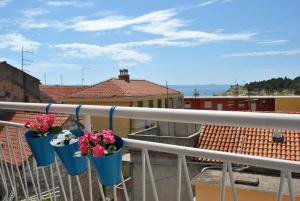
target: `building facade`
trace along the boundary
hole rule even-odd
[[[274,97],[270,97],[264,96],[265,97],[253,96],[249,97],[245,96],[205,96],[201,97],[186,97],[184,98],[185,104],[185,109],[211,110],[235,111],[275,111],[275,99]]]
[[[111,105],[134,107],[166,108],[183,108],[183,97],[181,93],[177,91],[151,82],[146,80],[141,80],[131,79],[126,68],[120,71],[118,79],[113,78],[99,83],[64,97],[62,101],[63,103],[74,104],[98,105],[113,106]],[[119,135],[125,137],[129,134],[138,130],[155,124],[155,122],[129,119],[116,118],[114,121],[114,131]],[[108,129],[108,118],[100,117],[92,117],[92,128],[98,130]]]
[[[19,69],[14,67],[7,63],[8,62],[2,61],[4,62],[0,62],[0,97],[0,101],[33,102],[40,102],[40,93],[39,88],[40,80],[34,77]]]

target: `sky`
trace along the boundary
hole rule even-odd
[[[0,0],[0,60],[4,60],[21,69],[21,50],[23,45],[24,50],[25,66],[25,71],[40,79],[42,83],[71,85],[76,84],[81,84],[83,74],[85,86],[118,76],[120,68],[127,68],[132,79],[146,79],[163,85],[167,80],[169,84],[243,84],[247,82],[286,76],[292,78],[300,75],[300,28],[299,24],[300,14],[300,0],[294,0],[176,0],[165,1],[149,0],[145,1],[137,0],[88,0],[84,1],[76,0]]]

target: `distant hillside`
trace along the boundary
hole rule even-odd
[[[210,84],[208,85],[169,85],[170,88],[177,90],[181,92],[186,96],[193,96],[195,88],[196,89],[197,89],[198,92],[199,90],[200,96],[210,96],[220,94],[226,91],[230,86],[231,85],[220,85]]]
[[[251,95],[300,95],[300,76],[299,76],[294,79],[286,78],[288,77],[280,78],[282,77],[277,78],[273,78],[268,80],[259,81],[251,82],[244,85],[246,86],[234,85],[230,86],[230,88],[222,95],[245,95],[249,93]]]

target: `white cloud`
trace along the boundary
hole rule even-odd
[[[29,18],[43,15],[48,14],[50,11],[43,8],[29,8],[31,9],[27,9],[20,12],[26,17],[30,17]]]
[[[271,40],[261,41],[257,42],[257,44],[270,45],[283,45],[288,43],[290,41],[283,39],[281,40]]]
[[[13,0],[0,0],[0,7],[4,7],[5,6]]]
[[[151,57],[148,55],[128,48],[111,45],[104,46],[87,44],[81,43],[71,43],[67,44],[58,44],[53,47],[58,48],[63,51],[64,56],[71,57],[84,58],[88,58],[90,59],[100,57],[108,57],[114,60],[119,61],[130,61],[142,63],[146,63],[151,61]]]
[[[39,20],[29,19],[25,19],[20,22],[21,27],[27,29],[36,29],[53,28],[53,27],[59,30],[63,29],[65,23],[57,21]]]
[[[54,7],[59,7],[72,6],[80,8],[85,7],[93,6],[94,4],[93,2],[89,2],[77,1],[48,1],[47,0],[46,5]]]
[[[16,33],[12,33],[8,34],[0,35],[0,49],[8,49],[12,51],[17,51],[15,52],[21,51],[21,48],[23,45],[24,49],[25,49],[29,51],[33,51],[39,48],[41,45],[40,43],[27,38],[20,34]]]
[[[219,2],[219,0],[212,0],[204,2],[203,2],[196,5],[196,7],[202,7],[206,6]]]
[[[168,38],[169,41],[173,40],[193,40],[194,44],[213,41],[247,41],[252,40],[256,33],[223,33],[222,31],[214,32],[197,31],[193,30],[184,29],[188,24],[188,22],[184,20],[175,18],[178,13],[175,9],[167,9],[152,12],[136,17],[128,17],[121,15],[112,15],[104,17],[98,19],[88,20],[84,18],[79,19],[72,24],[66,27],[66,29],[74,29],[75,31],[86,32],[106,31],[128,27],[129,30],[133,30],[150,34],[154,35],[158,35],[164,38]]]
[[[300,49],[293,49],[295,50],[278,51],[273,51],[257,52],[253,52],[239,53],[223,55],[222,57],[224,58],[237,57],[247,57],[264,56],[291,56],[300,55]]]

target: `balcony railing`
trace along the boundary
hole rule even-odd
[[[177,155],[178,159],[177,174],[177,201],[181,201],[182,177],[182,171],[187,182],[188,192],[190,201],[194,200],[191,182],[186,161],[186,157],[192,157],[205,158],[222,162],[221,201],[224,201],[225,189],[225,179],[227,171],[230,180],[234,201],[238,200],[236,187],[234,181],[232,168],[232,164],[240,164],[278,170],[281,172],[280,183],[278,187],[277,200],[281,200],[284,180],[287,179],[288,188],[291,201],[295,200],[291,175],[295,172],[300,173],[300,162],[276,159],[232,153],[200,149],[196,148],[151,142],[128,139],[124,139],[126,148],[141,150],[141,154],[142,164],[141,168],[142,174],[142,200],[146,201],[146,167],[148,170],[155,201],[164,199],[158,196],[150,159],[148,151],[162,152]],[[32,166],[27,159],[26,153],[21,135],[20,129],[24,127],[22,124],[11,122],[0,121],[0,125],[5,126],[5,135],[7,142],[11,142],[9,130],[12,127],[17,129],[18,139],[18,145],[25,162],[21,164],[23,172],[11,163],[7,163],[1,147],[0,148],[0,155],[1,159],[0,174],[6,193],[6,199],[12,193],[15,198],[24,197],[26,201],[34,199],[41,200],[46,193],[50,200],[56,200],[59,194],[63,200],[73,200],[73,178],[69,176],[68,181],[62,180],[59,166],[57,161],[46,170],[50,172],[50,178],[47,177],[45,167],[37,167],[35,162]],[[115,117],[124,118],[174,122],[208,124],[262,128],[267,128],[291,130],[300,130],[300,115],[294,114],[281,114],[261,113],[239,112],[207,111],[175,109],[141,108],[127,107],[117,107],[115,111]],[[81,113],[84,117],[85,130],[91,130],[91,116],[98,116],[107,117],[111,107],[107,106],[82,105],[81,109]],[[44,112],[48,104],[0,102],[0,109],[13,110]],[[81,200],[93,200],[93,192],[95,188],[92,181],[91,166],[88,162],[88,179],[89,191],[87,196],[82,190],[82,185],[78,176],[75,176],[80,195]],[[48,112],[55,113],[75,114],[75,109],[78,105],[56,104],[52,104]],[[16,160],[15,151],[15,145],[9,144],[8,150],[10,161]],[[34,193],[30,194],[27,184],[26,167],[31,181],[33,185]],[[130,200],[123,177],[121,185],[124,191],[125,200]],[[99,188],[102,200],[106,200],[101,183],[98,182],[97,188]],[[117,200],[117,187],[113,186],[113,196],[115,201]],[[67,181],[69,187],[69,196],[67,196],[65,186]],[[58,178],[60,185],[59,191],[55,185]],[[22,192],[17,192],[17,186],[21,186]],[[43,177],[38,177],[41,171]],[[46,188],[46,192],[41,191]]]

